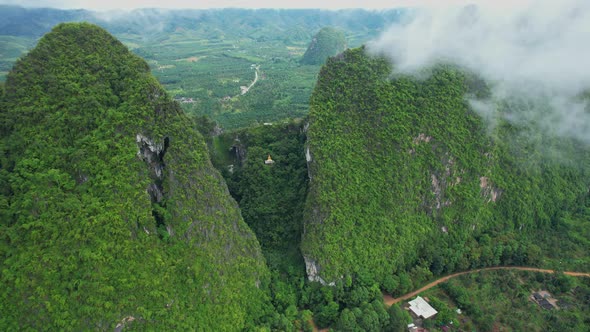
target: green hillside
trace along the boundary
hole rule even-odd
[[[465,96],[484,98],[489,94],[485,82],[452,66],[436,65],[421,80],[395,73],[384,59],[368,57],[361,48],[347,51],[340,57],[330,59],[322,70],[310,103],[310,122],[307,145],[311,179],[306,208],[302,247],[310,278],[328,283],[349,280],[372,280],[388,291],[400,294],[438,274],[476,267],[509,264],[533,265],[539,262],[542,244],[534,240],[535,231],[553,232],[561,222],[564,212],[579,205],[587,194],[590,181],[589,153],[580,142],[553,137],[536,129],[535,122],[521,127],[504,121],[499,113],[496,126],[489,132],[483,120],[471,110]],[[531,102],[524,100],[497,100],[500,109],[526,112]],[[560,159],[548,157],[558,151]]]
[[[337,29],[330,27],[325,27],[320,30],[313,38],[301,60],[301,63],[309,65],[320,65],[324,63],[328,57],[337,55],[346,48],[346,40],[343,32]]]
[[[97,26],[82,23],[59,25],[41,39],[36,47],[16,64],[8,75],[0,103],[0,265],[2,289],[0,293],[0,324],[3,330],[113,330],[117,324],[125,324],[125,330],[189,330],[220,331],[241,330],[255,325],[268,308],[265,290],[269,276],[257,240],[245,223],[220,174],[212,167],[202,136],[191,127],[191,122],[151,74],[145,61],[129,52],[119,41]]]

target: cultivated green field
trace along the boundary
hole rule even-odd
[[[258,124],[302,117],[307,114],[309,100],[321,65],[304,65],[299,62],[315,34],[321,29],[329,26],[343,32],[349,47],[360,46],[376,36],[403,14],[401,10],[375,12],[360,10],[325,11],[319,10],[251,10],[235,9],[213,10],[170,10],[148,9],[112,15],[82,11],[67,11],[51,9],[26,9],[0,5],[0,13],[6,20],[0,23],[0,81],[3,81],[16,59],[33,47],[41,36],[61,21],[88,21],[101,25],[123,42],[128,48],[148,62],[154,74],[170,94],[180,101],[184,110],[191,114],[209,116],[225,129],[236,129]],[[257,74],[259,79],[244,95],[242,87],[250,87]]]
[[[185,33],[174,33],[157,44],[136,48],[132,50],[146,59],[155,75],[171,94],[181,101],[183,108],[189,113],[197,115],[206,115],[216,120],[224,128],[233,128],[244,127],[259,123],[271,122],[286,118],[297,118],[307,114],[308,100],[314,85],[320,66],[302,65],[299,60],[306,47],[304,43],[295,44],[278,41],[258,41],[246,38],[230,40],[203,40]],[[244,95],[241,88],[250,86],[258,75],[256,82]]]

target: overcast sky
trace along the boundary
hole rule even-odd
[[[21,5],[19,6],[35,7],[68,8],[66,9],[79,8],[99,10],[120,9],[145,8],[223,8],[227,7],[242,8],[324,8],[329,9],[352,8],[381,9],[385,8],[408,7],[430,5],[443,2],[447,4],[473,2],[492,1],[490,0],[448,0],[444,1],[436,0],[326,0],[322,1],[312,0],[0,0],[0,4]]]

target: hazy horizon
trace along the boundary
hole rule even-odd
[[[32,8],[82,9],[95,10],[127,10],[143,8],[172,9],[198,9],[231,8],[260,9],[266,8],[273,9],[326,9],[330,10],[347,9],[365,9],[369,10],[390,9],[405,7],[441,6],[440,1],[432,0],[366,0],[326,1],[322,2],[306,0],[301,0],[296,2],[284,0],[219,0],[215,1],[171,0],[164,2],[157,0],[129,0],[125,1],[105,0],[101,1],[91,0],[0,0],[0,5],[11,5]],[[462,4],[492,2],[491,0],[451,0],[445,2],[443,6]]]

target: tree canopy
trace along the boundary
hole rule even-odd
[[[521,129],[498,116],[498,123],[491,131],[481,117],[472,110],[465,96],[488,96],[486,84],[474,75],[448,64],[437,65],[424,72],[421,78],[397,73],[386,60],[368,56],[362,48],[345,51],[342,56],[330,59],[322,69],[310,103],[310,116],[307,145],[311,159],[309,165],[311,180],[304,221],[303,253],[309,259],[315,261],[321,277],[327,281],[336,281],[347,275],[368,277],[387,289],[401,288],[408,271],[415,286],[428,279],[432,272],[439,274],[481,266],[504,264],[525,264],[534,262],[536,249],[531,236],[534,229],[548,229],[564,209],[576,204],[586,195],[589,183],[588,150],[578,142],[552,136],[537,129],[533,123]],[[499,108],[526,111],[527,103],[516,100],[497,101]],[[559,151],[563,158],[559,160],[550,157],[546,151]]]
[[[192,128],[187,117],[151,74],[145,61],[129,52],[126,47],[101,28],[87,23],[58,24],[30,53],[18,61],[8,75],[0,106],[0,237],[0,278],[4,286],[0,292],[0,325],[5,330],[112,330],[119,323],[132,330],[240,330],[254,326],[267,309],[266,285],[269,275],[258,242],[245,223],[220,174],[212,167],[202,136]]]

